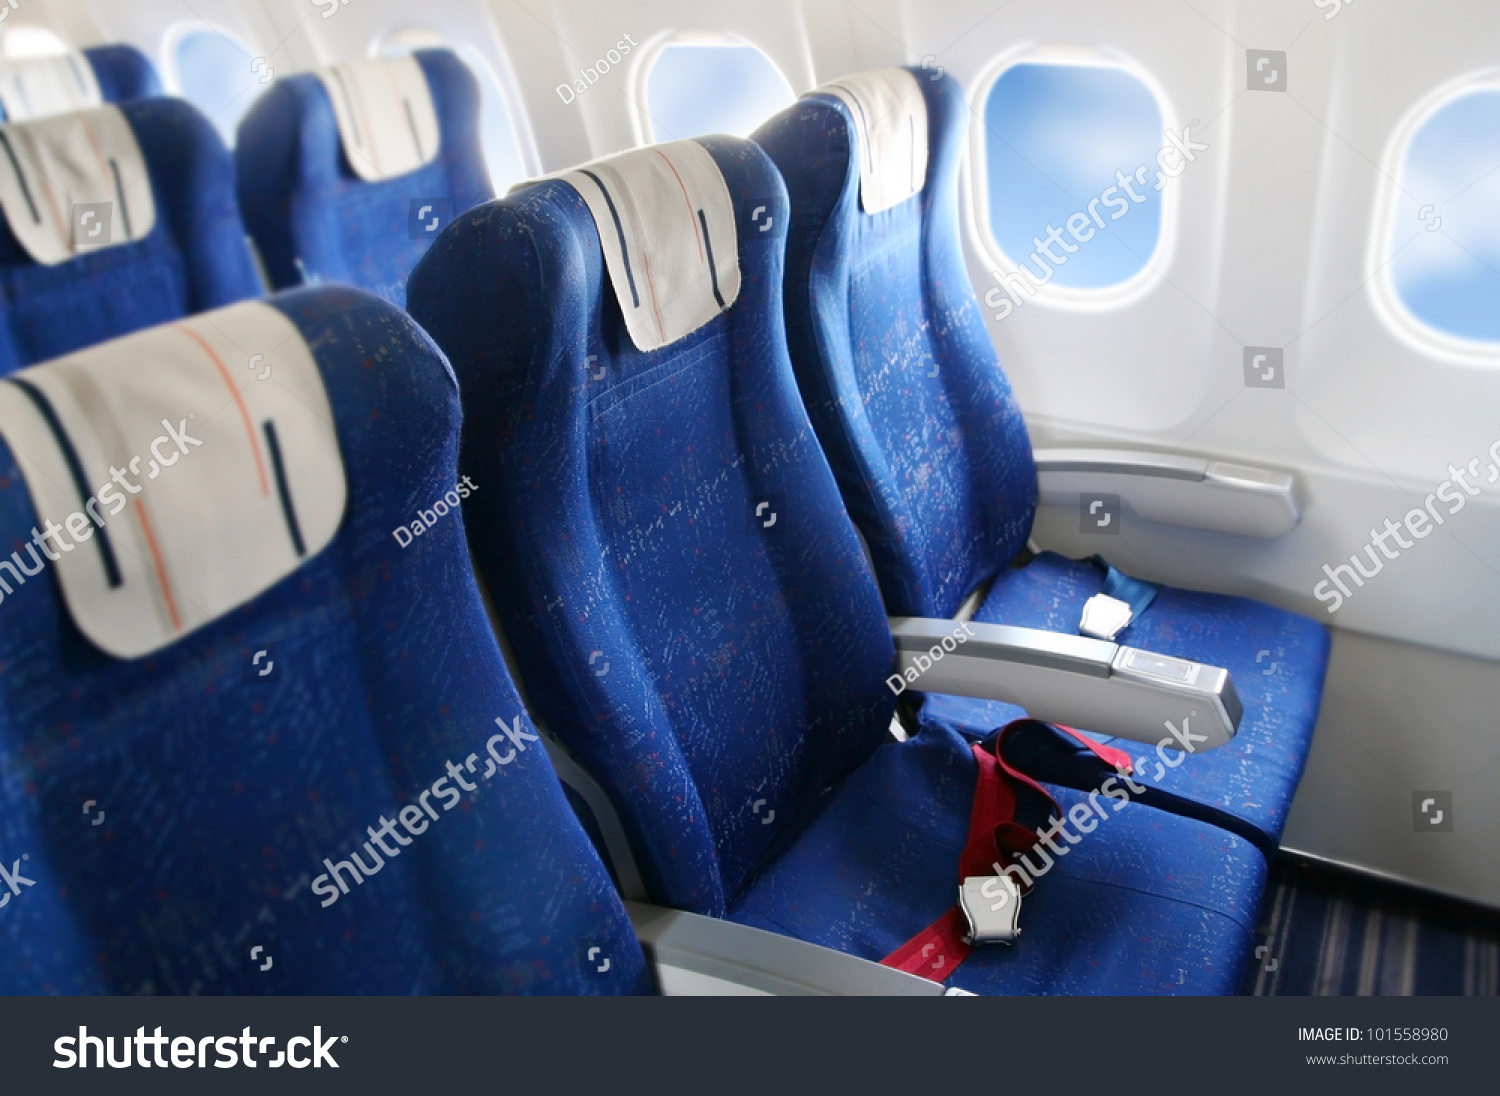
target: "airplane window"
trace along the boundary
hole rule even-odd
[[[492,185],[496,194],[504,194],[510,186],[532,174],[526,168],[509,103],[489,65],[476,49],[463,44],[455,51],[476,75],[481,89],[481,138]]]
[[[1500,90],[1487,89],[1460,96],[1437,109],[1417,129],[1407,147],[1400,171],[1399,190],[1412,200],[1399,202],[1391,239],[1391,277],[1400,300],[1416,319],[1446,334],[1479,341],[1500,342],[1500,312],[1493,304],[1500,296],[1500,170]]]
[[[514,184],[533,174],[527,169],[509,103],[491,67],[477,49],[467,44],[452,46],[435,32],[419,29],[405,28],[390,33],[378,44],[377,51],[381,56],[399,56],[419,49],[451,48],[476,76],[481,92],[481,139],[492,186],[496,194],[503,194]]]
[[[745,138],[770,116],[796,101],[787,80],[765,54],[752,45],[724,43],[671,43],[664,47],[652,63],[647,80],[647,107],[653,141],[667,141],[718,132]]]
[[[995,81],[984,107],[985,168],[990,230],[994,242],[1020,269],[1029,271],[1034,281],[1075,288],[1101,288],[1124,282],[1146,265],[1158,244],[1162,222],[1157,157],[1163,142],[1162,112],[1153,94],[1140,79],[1120,68],[1090,65],[1022,63],[1006,69]]]
[[[274,78],[274,71],[249,47],[221,31],[210,29],[192,29],[181,35],[172,51],[172,64],[168,66],[176,84],[175,90],[205,114],[217,128],[228,146],[234,146],[237,126],[256,98]]]
[[[68,52],[69,48],[66,42],[51,30],[43,27],[26,26],[15,28],[6,34],[3,41],[3,52],[6,57],[13,59],[54,56]]]

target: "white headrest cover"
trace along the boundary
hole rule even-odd
[[[861,198],[864,211],[873,214],[892,207],[920,192],[925,182],[928,153],[928,125],[926,105],[916,78],[904,69],[890,68],[861,72],[832,82],[812,93],[835,96],[845,103],[854,119],[859,146],[861,178]]]
[[[0,126],[0,203],[12,233],[36,262],[52,266],[94,249],[136,241],[150,234],[156,222],[156,208],[145,160],[130,124],[116,106],[104,105],[93,109]]]
[[[59,55],[16,60],[0,58],[0,101],[8,121],[20,121],[100,106],[104,100],[91,64],[80,51],[71,51]]]
[[[401,57],[360,59],[333,66],[318,73],[332,102],[346,157],[353,171],[365,181],[380,181],[405,175],[431,162],[440,151],[441,135],[430,88],[418,61],[409,55]]]
[[[247,302],[126,337],[21,371],[0,382],[0,430],[18,462],[40,522],[40,542],[0,561],[0,579],[8,592],[40,563],[55,568],[68,609],[83,634],[110,655],[130,659],[151,653],[259,595],[325,547],[336,534],[348,493],[329,402],[314,357],[296,327],[279,310],[261,302]]]
[[[629,151],[581,166],[557,176],[581,194],[595,220],[611,282],[632,341],[639,350],[650,351],[672,343],[702,326],[735,303],[741,284],[735,211],[727,185],[711,154],[694,140],[682,140]]]

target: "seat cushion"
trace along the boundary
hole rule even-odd
[[[1313,620],[1249,599],[1167,588],[1117,640],[1121,643],[1224,667],[1230,672],[1245,710],[1234,740],[1216,750],[1190,756],[1163,750],[1166,760],[1182,759],[1175,769],[1167,767],[1151,745],[1108,737],[1100,740],[1128,751],[1137,761],[1137,779],[1153,791],[1143,801],[1226,827],[1272,851],[1277,845],[1307,757],[1322,690],[1330,643],[1327,629]],[[1044,552],[1023,568],[1003,570],[973,618],[978,621],[1076,634],[1084,602],[1101,589],[1103,577],[1095,566]],[[919,720],[979,738],[1023,713],[1015,705],[935,694],[923,699]],[[1059,768],[1046,774],[1073,786],[1092,786],[1098,764],[1082,749],[1067,774]]]
[[[1108,817],[1071,847],[1056,839],[1067,852],[1023,900],[1019,942],[978,948],[946,983],[985,995],[1233,994],[1253,940],[1254,921],[1266,874],[1264,859],[1253,845],[1216,827],[1144,806],[1111,802]],[[791,849],[749,887],[729,912],[733,920],[874,960],[885,957],[943,914],[956,901],[958,860],[966,841],[977,767],[962,736],[933,726],[907,742],[888,744],[838,787],[824,812]],[[1048,786],[1064,810],[1088,798],[1077,791]]]

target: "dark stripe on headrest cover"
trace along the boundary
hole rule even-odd
[[[46,422],[58,445],[80,498],[80,505],[86,507],[93,497],[76,450],[50,402],[38,388],[24,378],[13,376],[7,380],[27,395]],[[96,536],[108,585],[112,588],[122,587],[123,581],[107,531],[101,521],[96,521]]]
[[[306,550],[291,498],[281,452],[273,422],[267,419],[263,425],[283,513],[294,548],[298,557],[305,557]]]
[[[616,206],[607,188],[595,173],[584,168],[579,168],[580,173],[585,175],[597,185],[606,200],[617,234],[634,307],[640,308],[640,300],[633,277],[626,238]]]
[[[721,309],[727,307],[725,303],[719,288],[717,273],[709,231],[704,211],[700,208],[696,213],[702,230],[712,287],[713,294]]]
[[[0,128],[0,143],[3,147],[22,190],[34,223],[41,224],[41,219],[24,173],[14,152],[10,140]]]

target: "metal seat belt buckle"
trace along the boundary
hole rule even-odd
[[[1128,603],[1100,592],[1089,598],[1083,608],[1079,632],[1086,636],[1113,642],[1118,634],[1130,624],[1133,618],[1133,611]]]
[[[959,904],[968,924],[968,941],[975,946],[994,943],[1012,944],[1021,933],[1018,923],[1022,896],[1019,887],[1009,875],[965,877],[960,887]]]

